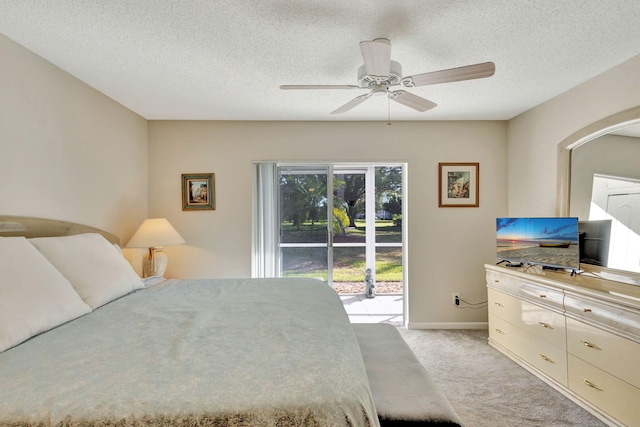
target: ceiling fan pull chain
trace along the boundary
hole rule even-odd
[[[390,98],[391,97],[387,96],[388,104],[388,119],[387,126],[391,126],[390,115]]]

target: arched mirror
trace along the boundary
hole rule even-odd
[[[558,183],[557,214],[561,216],[576,216],[581,222],[581,249],[587,248],[587,254],[581,253],[587,264],[581,263],[627,282],[640,284],[640,106],[613,115],[586,127],[570,136],[558,145]]]

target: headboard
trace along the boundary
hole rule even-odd
[[[28,238],[35,237],[45,237],[64,236],[85,233],[99,233],[112,243],[119,244],[120,240],[117,236],[102,230],[92,227],[80,224],[58,220],[40,218],[17,216],[10,216],[0,215],[0,236],[10,237],[13,236],[23,236]]]

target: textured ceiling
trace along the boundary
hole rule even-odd
[[[299,0],[245,1],[197,0],[0,0],[0,32],[144,117],[148,119],[277,120],[387,120],[388,104],[385,97],[373,97],[344,115],[328,114],[362,92],[358,91],[281,91],[280,84],[356,84],[356,71],[362,63],[358,42],[383,37],[392,41],[392,59],[402,64],[404,76],[489,61],[497,64],[493,78],[413,88],[408,91],[438,103],[437,108],[421,114],[394,102],[389,106],[392,120],[508,119],[607,70],[640,53],[640,0],[399,0],[395,1]]]

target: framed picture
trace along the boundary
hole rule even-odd
[[[439,163],[439,207],[479,207],[479,163]]]
[[[215,210],[215,177],[212,172],[207,174],[182,174],[182,210]]]

